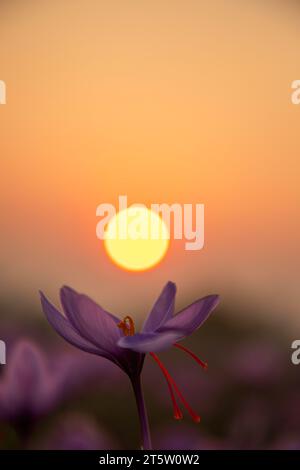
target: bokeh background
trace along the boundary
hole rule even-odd
[[[206,293],[219,293],[223,301],[211,319],[188,343],[210,364],[206,375],[177,351],[163,354],[165,361],[203,420],[197,427],[187,419],[174,423],[163,377],[149,360],[143,373],[155,448],[296,448],[300,446],[300,369],[290,363],[291,343],[300,336],[299,297],[299,135],[300,107],[291,104],[291,82],[299,77],[299,3],[293,0],[254,0],[168,1],[36,0],[0,0],[0,78],[7,84],[7,105],[0,107],[1,186],[0,191],[1,231],[0,336],[8,345],[7,365],[0,369],[0,445],[4,448],[138,448],[138,428],[133,399],[127,379],[102,359],[92,358],[63,343],[48,326],[39,306],[38,289],[42,290],[57,304],[59,287],[65,283],[92,296],[107,309],[121,316],[129,314],[141,323],[166,280],[178,283],[178,309]],[[185,252],[183,243],[175,240],[162,263],[153,270],[129,274],[111,263],[96,235],[96,207],[103,202],[117,204],[118,194],[128,194],[129,203],[205,203],[205,248],[198,252]]]

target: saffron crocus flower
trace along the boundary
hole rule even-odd
[[[208,367],[194,353],[178,343],[199,328],[215,307],[219,300],[217,295],[211,295],[196,301],[175,315],[174,314],[176,287],[174,283],[168,282],[159,296],[145,322],[140,333],[136,333],[133,319],[129,315],[121,320],[105,310],[88,297],[75,291],[69,287],[63,287],[60,292],[61,303],[65,315],[62,315],[41,292],[41,301],[44,312],[49,322],[58,333],[71,344],[85,351],[105,358],[117,365],[128,375],[132,383],[136,399],[140,421],[144,449],[151,449],[151,441],[147,414],[140,379],[146,353],[149,353],[161,369],[167,382],[173,405],[175,419],[182,419],[182,414],[175,397],[177,395],[179,399],[192,417],[194,421],[199,422],[200,418],[189,405],[182,394],[173,378],[155,353],[168,349],[173,345],[187,353],[203,367]]]

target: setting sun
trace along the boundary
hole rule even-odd
[[[105,233],[104,245],[109,256],[117,265],[125,269],[133,271],[139,271],[146,270],[156,265],[165,255],[169,246],[170,240],[169,231],[163,219],[155,212],[143,206],[133,205],[112,217],[107,226]]]

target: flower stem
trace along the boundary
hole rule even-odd
[[[140,375],[132,380],[132,383],[136,401],[138,412],[140,424],[142,443],[142,448],[145,450],[151,450],[152,448],[151,437],[150,432],[147,412],[144,397],[142,388]]]

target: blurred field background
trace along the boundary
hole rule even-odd
[[[7,106],[0,106],[0,140],[1,178],[0,195],[1,229],[0,338],[8,343],[8,364],[0,370],[0,445],[4,448],[133,448],[138,446],[138,430],[133,398],[125,377],[104,362],[75,351],[54,334],[41,313],[37,289],[41,289],[57,304],[59,287],[65,283],[91,296],[109,310],[121,316],[129,314],[140,324],[167,279],[178,284],[177,309],[209,292],[221,294],[221,305],[205,326],[189,341],[196,352],[210,363],[206,375],[177,351],[161,355],[204,420],[197,427],[187,419],[174,423],[163,377],[148,359],[143,377],[156,448],[299,448],[300,440],[299,371],[290,362],[290,345],[299,335],[299,134],[300,108],[291,104],[291,82],[299,77],[299,6],[296,1],[259,0],[165,1],[27,0],[0,1],[0,78],[7,84]],[[123,271],[111,263],[96,236],[96,207],[103,202],[117,204],[118,194],[127,194],[130,203],[205,203],[205,249],[198,252],[184,251],[183,243],[174,241],[164,261],[153,270],[137,274]],[[32,401],[49,369],[60,376],[53,403],[49,403],[48,388],[36,395],[46,397],[32,419]],[[26,387],[10,392],[6,375],[13,368],[12,376]],[[26,337],[36,347],[20,343]]]

